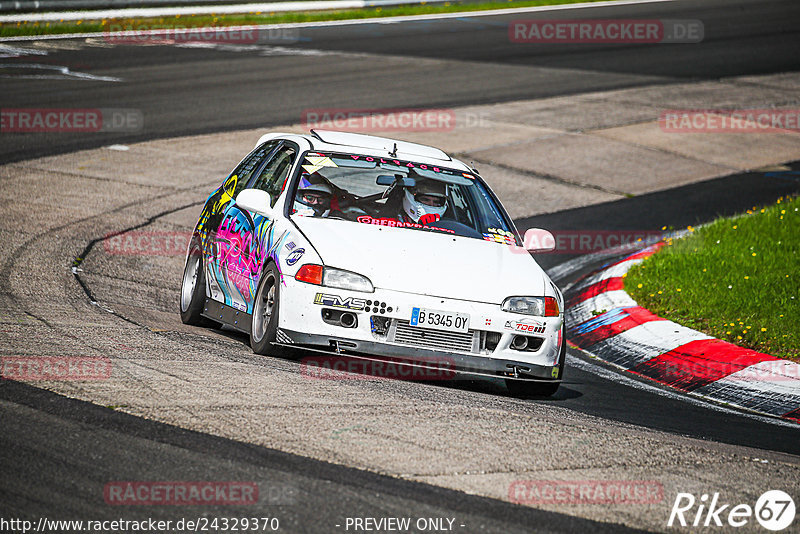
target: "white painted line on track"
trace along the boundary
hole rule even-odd
[[[243,45],[222,43],[187,42],[189,43],[178,43],[171,45],[180,48],[193,48],[212,49],[225,52],[254,52],[264,57],[271,56],[331,56],[362,57],[367,56],[367,54],[334,50],[325,50],[279,46],[261,45],[262,44],[250,45]]]
[[[61,80],[65,79],[95,81],[112,82],[119,82],[124,81],[120,78],[108,76],[102,76],[70,70],[67,66],[32,64],[9,63],[7,64],[0,64],[0,69],[15,70],[23,71],[18,74],[11,73],[7,74],[0,74],[0,78],[35,79],[57,79]],[[41,74],[37,74],[25,73],[26,70],[35,71],[41,71]]]
[[[371,24],[392,24],[416,21],[497,16],[513,14],[520,14],[606,7],[673,2],[678,0],[612,0],[610,1],[559,5],[555,6],[537,6],[479,11],[472,11],[434,14],[412,15],[393,17],[383,17],[329,21],[239,26],[229,26],[214,28],[218,31],[235,31],[244,29],[251,30],[255,29],[262,30],[286,28],[308,28]],[[9,37],[1,38],[0,42],[25,41],[33,41],[47,39],[65,39],[98,37],[116,35],[112,32],[91,32],[83,33]],[[18,22],[15,20],[3,20],[9,16],[0,16],[0,22]],[[87,12],[82,12],[85,20],[92,20],[96,17],[87,18]],[[60,20],[60,16],[52,20]]]
[[[22,48],[5,45],[0,45],[0,59],[5,58],[12,58],[36,55],[46,55],[49,53],[45,50],[41,50],[28,48]]]

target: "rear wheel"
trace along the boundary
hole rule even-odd
[[[183,323],[196,326],[207,326],[217,328],[221,326],[218,322],[206,318],[201,315],[204,309],[206,297],[205,271],[201,249],[198,241],[193,241],[185,265],[180,298],[180,307],[181,319]]]
[[[506,379],[505,383],[511,395],[522,397],[548,397],[554,395],[559,388],[561,382],[529,382],[511,379]],[[558,373],[555,379],[560,380],[563,376],[566,353],[566,329],[565,324],[562,327],[562,340],[558,364]]]
[[[276,341],[280,295],[280,276],[274,264],[270,264],[263,273],[260,279],[253,308],[250,337],[251,348],[255,353],[265,355],[274,355],[278,349],[272,344]]]
[[[180,300],[180,309],[182,322],[186,324],[195,325],[200,325],[203,321],[202,313],[205,302],[205,285],[203,269],[203,261],[200,247],[197,242],[193,242],[187,257],[183,276]]]

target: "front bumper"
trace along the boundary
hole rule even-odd
[[[489,304],[381,289],[369,294],[305,284],[285,275],[282,279],[278,343],[300,345],[322,350],[388,357],[419,362],[446,362],[462,372],[494,376],[553,380],[559,376],[559,360],[562,337],[563,314],[557,317],[533,317],[501,311],[499,304]],[[409,325],[413,307],[469,314],[469,331],[465,333],[439,331]],[[346,312],[356,316],[356,323],[352,328],[324,321],[323,313],[327,311],[328,315]],[[532,342],[524,351],[511,347],[515,336],[524,336]]]

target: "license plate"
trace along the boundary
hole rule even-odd
[[[466,333],[469,329],[469,322],[470,316],[466,314],[428,309],[424,308],[413,308],[410,323],[411,326],[441,330]]]

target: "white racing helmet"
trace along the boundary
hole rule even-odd
[[[403,210],[406,216],[416,223],[424,224],[438,220],[443,216],[447,208],[446,184],[436,180],[417,177],[415,186],[411,188],[406,188],[404,192],[403,205]]]
[[[301,178],[301,183],[299,184],[295,200],[295,211],[302,215],[323,216],[330,210],[331,201],[333,194],[332,188],[320,178],[310,174],[310,176]]]

